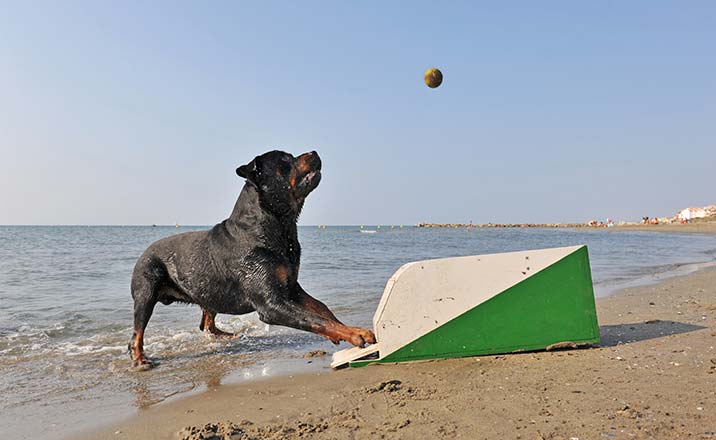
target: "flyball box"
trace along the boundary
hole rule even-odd
[[[541,350],[562,343],[569,346],[598,344],[600,340],[587,246],[568,247],[410,262],[398,269],[388,281],[373,319],[374,330],[378,342],[365,348],[351,348],[334,353],[331,366],[335,368],[347,365],[354,367],[375,363],[389,363],[441,358],[447,358]]]

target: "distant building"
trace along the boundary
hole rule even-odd
[[[716,216],[716,205],[709,205],[711,206],[699,207],[691,207],[680,210],[677,214],[678,220],[691,221],[689,220],[695,219]]]

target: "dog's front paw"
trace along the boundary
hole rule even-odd
[[[376,340],[374,333],[371,331],[366,329],[355,327],[351,327],[352,335],[349,342],[355,346],[364,347],[368,344],[375,344]]]

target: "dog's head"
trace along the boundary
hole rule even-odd
[[[288,153],[280,151],[270,151],[254,158],[251,162],[237,168],[236,173],[256,186],[261,201],[270,211],[280,215],[293,214],[297,215],[300,211],[304,201],[308,194],[317,187],[321,179],[321,159],[315,151],[305,153],[295,157]]]

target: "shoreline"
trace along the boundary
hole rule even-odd
[[[603,344],[598,348],[557,352],[542,352],[433,361],[332,371],[328,368],[314,373],[272,377],[239,384],[221,385],[141,410],[138,415],[99,429],[66,437],[74,439],[105,438],[174,438],[185,426],[194,426],[198,433],[206,423],[221,422],[217,429],[239,429],[258,438],[298,438],[300,434],[314,438],[424,438],[447,437],[488,438],[502,436],[509,438],[559,438],[604,436],[618,438],[643,438],[690,434],[716,439],[716,394],[712,387],[716,365],[716,319],[716,268],[705,268],[688,275],[669,278],[653,284],[627,289],[596,300]],[[328,356],[322,360],[312,359],[316,364],[330,362]]]
[[[476,228],[480,229],[485,228],[493,228],[497,229],[504,228],[594,228],[596,227],[581,223],[483,223],[479,224],[445,223],[419,223],[414,227],[421,228]]]
[[[681,224],[674,223],[670,224],[648,225],[625,225],[612,227],[606,229],[617,231],[635,231],[656,232],[679,233],[712,234],[716,234],[716,222],[695,222],[697,223]]]
[[[681,233],[716,234],[716,221],[706,221],[686,224],[672,223],[667,223],[655,225],[643,224],[630,224],[616,225],[608,227],[605,225],[591,225],[584,223],[517,223],[503,224],[489,223],[485,224],[437,223],[420,223],[414,227],[419,228],[464,229],[509,229],[513,228],[526,229],[536,228],[547,229],[558,229],[562,228],[586,230],[635,231]]]

